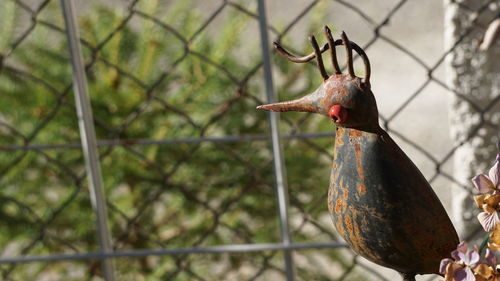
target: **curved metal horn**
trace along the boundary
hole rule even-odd
[[[354,42],[350,41],[350,43],[351,47],[355,50],[362,59],[364,64],[365,69],[364,82],[369,84],[371,75],[371,69],[370,62],[366,54],[362,48]]]
[[[315,52],[313,52],[305,56],[301,57],[297,57],[293,55],[286,50],[277,42],[273,42],[275,48],[278,53],[289,60],[293,62],[300,63],[305,63],[310,61],[314,59],[316,56]],[[320,48],[320,53],[322,53],[329,49],[329,47],[327,43]]]
[[[330,48],[331,52],[331,56],[332,64],[334,68],[335,72],[335,74],[342,74],[341,70],[339,66],[336,54],[335,41],[332,36],[331,31],[329,27],[325,25],[324,27],[324,31],[328,41],[328,44]]]
[[[350,41],[346,37],[346,40],[351,44],[347,44],[351,47],[351,54],[350,65],[349,62],[349,55],[347,59],[348,61],[347,66],[349,70],[349,65],[353,66],[352,61],[352,49],[361,57],[364,63],[365,70],[364,81],[365,83],[369,84],[371,75],[371,67],[370,62],[366,54],[362,48],[354,42]],[[282,47],[278,42],[274,42],[274,46],[277,52],[282,56],[293,62],[300,63],[305,63],[310,61],[317,57],[316,51],[305,56],[301,57],[297,57],[293,55]],[[322,46],[319,50],[319,54],[321,54],[329,49],[330,49],[330,40],[327,35],[329,42]],[[339,39],[334,41],[332,45],[337,46],[341,45],[345,45],[343,39]],[[336,74],[339,74],[336,67],[332,57],[332,62],[334,66]],[[337,53],[332,50],[332,54]],[[354,71],[352,71],[352,76],[354,76]],[[336,61],[336,55],[335,58]],[[339,69],[340,72],[340,66]]]
[[[346,62],[349,75],[352,77],[355,77],[354,69],[353,64],[352,47],[348,38],[345,32],[343,31],[342,30],[341,37],[346,50],[347,62]]]
[[[314,36],[310,34],[309,39],[314,49],[316,58],[317,58],[318,66],[321,74],[324,80],[326,80],[330,77],[329,76],[326,71],[323,63],[322,54],[320,50],[317,42]]]

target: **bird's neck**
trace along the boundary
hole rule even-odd
[[[379,141],[382,136],[387,133],[379,127],[373,130],[363,130],[352,128],[341,127],[337,127],[336,131],[334,153],[334,162],[341,161],[353,160],[358,158],[352,157],[346,157],[353,151],[360,154],[361,148],[364,147],[370,146]],[[338,158],[339,154],[347,154],[345,155]]]
[[[365,137],[373,137],[371,138],[385,134],[385,131],[377,125],[372,128],[366,129],[351,128],[343,127],[338,126],[336,129],[336,136],[335,138],[336,142],[336,146],[337,144],[338,143],[343,144],[343,142],[351,140],[351,141],[356,138]]]

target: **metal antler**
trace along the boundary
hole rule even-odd
[[[324,31],[328,41],[328,45],[330,48],[331,52],[331,56],[332,64],[335,70],[335,74],[342,74],[341,70],[339,66],[336,54],[335,41],[332,36],[331,31],[328,26],[324,26]]]
[[[369,60],[366,54],[361,47],[358,46],[355,42],[349,41],[345,32],[342,32],[341,39],[335,41],[328,26],[324,26],[324,30],[328,43],[324,44],[320,49],[314,36],[308,36],[314,50],[314,52],[302,57],[296,57],[282,47],[279,43],[275,42],[274,43],[275,48],[278,53],[292,62],[301,63],[305,63],[317,58],[318,60],[318,65],[321,74],[325,80],[329,78],[324,66],[321,54],[330,48],[331,52],[331,58],[335,73],[336,74],[342,74],[337,60],[335,46],[342,45],[346,46],[347,60],[347,68],[349,76],[355,77],[353,63],[352,50],[354,49],[363,60],[365,68],[364,83],[369,84],[371,69]]]
[[[324,66],[322,56],[317,42],[314,36],[310,35],[312,36],[309,36],[309,40],[311,43],[313,47],[315,53],[315,57],[317,58],[318,65],[320,72],[324,79],[325,80],[329,78],[329,75],[328,75]]]
[[[308,55],[301,57],[297,57],[293,55],[283,48],[278,42],[274,42],[274,46],[277,52],[284,57],[293,62],[300,63],[305,63],[310,61],[316,57],[315,52],[312,53]],[[329,47],[327,43],[320,48],[320,53],[322,53],[327,50],[329,49]]]
[[[352,47],[345,32],[343,31],[341,35],[342,40],[344,45],[346,49],[347,61],[347,67],[349,75],[353,78],[354,77],[355,77],[353,65],[352,52]]]

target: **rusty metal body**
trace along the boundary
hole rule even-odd
[[[336,124],[336,133],[333,164],[328,195],[328,207],[337,231],[356,253],[380,265],[394,269],[400,273],[405,281],[415,280],[415,274],[438,273],[440,260],[448,256],[456,247],[459,241],[455,230],[441,203],[427,181],[410,159],[378,124],[378,112],[376,102],[370,86],[370,64],[365,52],[342,33],[342,40],[333,40],[330,30],[325,25],[325,33],[329,43],[320,49],[313,35],[309,37],[315,52],[301,58],[294,57],[275,42],[276,51],[293,62],[305,63],[317,57],[319,69],[324,79],[323,83],[314,92],[296,100],[263,105],[256,107],[260,109],[278,111],[300,111],[316,113],[330,117]],[[346,49],[348,74],[342,74],[338,65],[335,49],[335,45],[344,45]],[[365,74],[363,79],[354,75],[352,48],[361,56],[365,65]],[[321,54],[330,48],[335,73],[330,76],[326,73]]]
[[[439,263],[458,245],[458,237],[442,205],[424,177],[412,162],[385,131],[369,132],[347,128],[337,128],[334,155],[334,159],[328,198],[328,207],[337,231],[356,253],[380,265],[394,269],[399,272],[417,274],[438,273]]]

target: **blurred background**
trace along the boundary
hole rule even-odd
[[[361,1],[264,1],[267,20],[264,31],[258,28],[266,22],[256,0],[193,0],[75,1],[76,19],[95,128],[102,182],[106,213],[100,213],[90,194],[84,152],[82,148],[73,87],[72,65],[61,2],[53,0],[1,0],[0,7],[0,273],[2,280],[387,280],[400,279],[391,270],[383,270],[353,254],[337,235],[327,212],[326,198],[333,151],[334,124],[326,118],[306,113],[282,113],[274,134],[280,133],[281,145],[272,145],[268,113],[255,110],[255,106],[267,102],[266,93],[274,93],[277,100],[289,100],[314,90],[323,81],[315,63],[296,65],[274,54],[262,38],[278,41],[300,56],[312,51],[306,36],[313,33],[323,45],[322,27],[328,23],[337,39],[342,30],[367,52],[372,64],[372,88],[379,106],[381,124],[424,173],[457,225],[462,239],[471,239],[479,228],[462,226],[474,214],[463,211],[472,190],[467,178],[491,165],[499,135],[500,66],[498,42],[487,52],[477,49],[490,22],[499,14],[498,0],[456,1],[413,0]],[[275,157],[284,159],[278,170],[285,172],[282,185],[276,172]],[[109,230],[99,228],[95,221],[104,215]],[[273,72],[265,73],[263,62],[269,55]],[[355,60],[356,74],[363,76],[362,62]],[[344,51],[339,47],[339,62],[344,65]],[[266,88],[264,82],[273,80],[273,88]],[[109,240],[109,250],[99,241]],[[277,189],[287,196],[277,197]],[[432,275],[419,280],[435,280]]]

